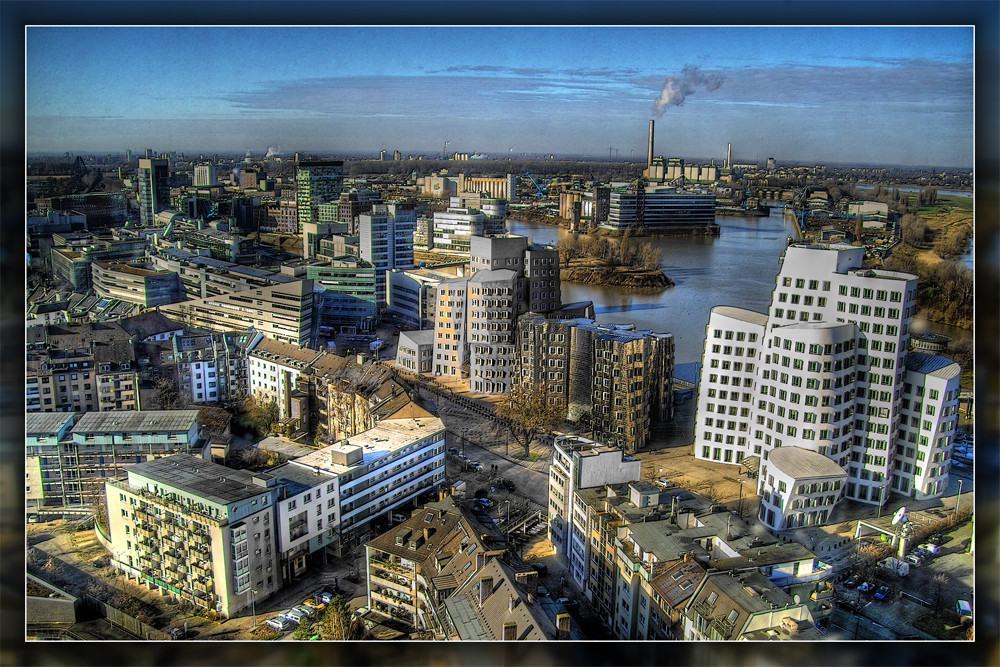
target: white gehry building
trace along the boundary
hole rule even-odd
[[[785,251],[768,315],[728,306],[714,307],[708,324],[696,421],[694,455],[700,459],[736,464],[746,457],[760,456],[760,519],[773,529],[825,523],[832,508],[826,493],[814,512],[789,495],[788,489],[801,486],[790,473],[801,469],[817,475],[816,459],[803,467],[800,455],[778,475],[767,474],[769,452],[780,447],[796,447],[828,458],[848,476],[837,486],[834,503],[842,497],[881,505],[892,491],[919,499],[941,496],[947,486],[950,453],[956,425],[960,367],[949,360],[907,351],[917,289],[916,275],[862,267],[864,249],[844,244],[826,245],[792,244]],[[834,487],[837,475],[821,469],[824,480]]]

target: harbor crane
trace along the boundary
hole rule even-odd
[[[547,195],[547,188],[540,184],[536,180],[530,172],[526,172],[520,177],[527,177],[537,189],[537,191],[535,194],[535,199],[544,199]]]

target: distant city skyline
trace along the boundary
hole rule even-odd
[[[250,151],[258,158],[270,147],[283,153],[372,153],[382,149],[434,157],[448,141],[448,153],[609,155],[645,161],[648,120],[656,119],[655,154],[723,158],[731,141],[734,160],[853,163],[971,167],[973,160],[973,27],[761,27],[757,28],[671,27],[424,27],[203,27],[28,27],[26,31],[26,149],[30,152],[178,151],[189,154]]]

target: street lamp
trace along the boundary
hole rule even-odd
[[[959,514],[958,513],[960,505],[962,489],[963,481],[962,479],[959,479],[959,489],[956,504],[955,515],[957,521]]]
[[[253,627],[256,628],[255,600],[255,595],[259,592],[255,589],[250,589],[252,610],[253,622]]]
[[[506,509],[506,526],[509,531],[510,513],[510,501],[508,498],[506,501],[505,499]]]

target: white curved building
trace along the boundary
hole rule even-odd
[[[847,475],[841,495],[860,502],[882,504],[890,490],[920,499],[940,496],[947,486],[948,460],[956,424],[960,367],[949,360],[907,351],[917,289],[917,277],[906,273],[861,268],[865,249],[844,244],[826,245],[793,244],[785,250],[768,315],[727,306],[714,307],[708,323],[696,422],[694,454],[698,459],[735,463],[748,456],[760,456],[764,466],[770,451],[792,447],[825,457]],[[766,523],[776,529],[798,525],[784,505]],[[760,491],[775,494],[761,474]]]

